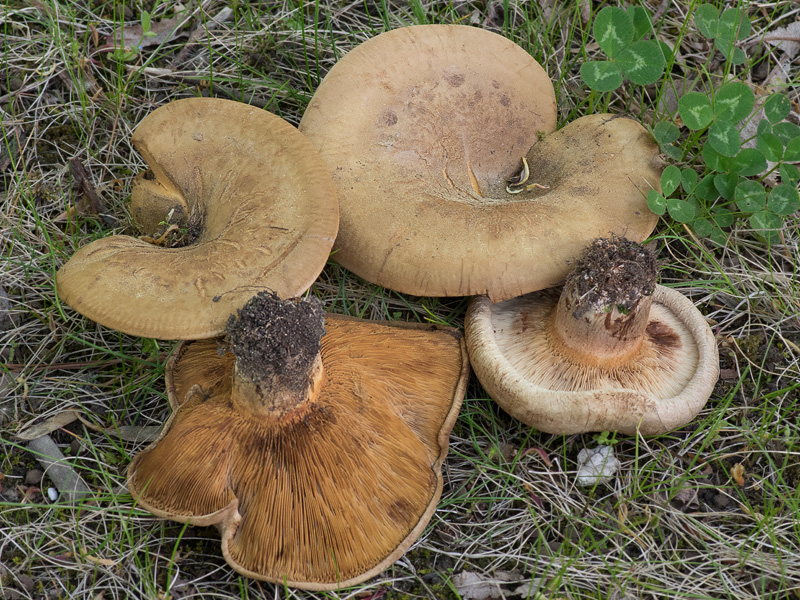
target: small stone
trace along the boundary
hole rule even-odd
[[[601,445],[593,449],[584,448],[579,452],[577,457],[578,467],[576,478],[576,484],[581,487],[588,487],[609,482],[615,475],[619,467],[619,463],[614,454],[613,446]]]
[[[58,498],[58,493],[56,489],[50,486],[47,490],[47,495],[51,502],[55,502]]]
[[[33,485],[37,486],[41,483],[43,472],[39,469],[32,469],[26,473],[24,480],[25,485]]]

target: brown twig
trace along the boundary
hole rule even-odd
[[[116,222],[114,218],[106,213],[105,207],[96,190],[86,169],[78,157],[70,159],[70,163],[73,179],[77,185],[80,193],[84,195],[89,202],[90,208],[92,212],[100,217],[105,225],[109,227],[115,226]]]
[[[192,50],[198,45],[203,34],[208,32],[220,26],[231,18],[233,14],[233,9],[225,7],[205,23],[201,18],[190,35],[188,40],[184,47],[170,63],[170,70],[177,70],[187,59]]]

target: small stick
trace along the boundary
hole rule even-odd
[[[106,226],[112,227],[116,224],[114,219],[110,215],[106,214],[106,209],[93,184],[86,169],[78,157],[75,157],[70,160],[70,164],[73,178],[77,185],[80,193],[88,199],[91,211],[100,217]]]
[[[172,61],[169,66],[172,71],[177,70],[186,60],[193,49],[198,45],[203,34],[215,29],[231,18],[233,14],[233,9],[226,7],[221,10],[208,21],[204,23],[201,19],[190,35],[188,40],[184,47]]]

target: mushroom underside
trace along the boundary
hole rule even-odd
[[[462,342],[449,331],[404,330],[352,320],[328,317],[322,350],[325,379],[319,395],[294,415],[288,414],[267,424],[246,418],[234,411],[230,399],[232,354],[218,355],[215,339],[184,344],[170,373],[170,398],[175,410],[161,438],[133,461],[129,473],[130,490],[140,505],[163,517],[206,525],[215,523],[222,531],[223,555],[236,570],[248,576],[307,589],[334,589],[351,585],[380,572],[400,556],[421,532],[433,512],[442,489],[441,466],[464,389],[467,364]]]
[[[610,430],[630,434],[654,434],[666,432],[690,421],[702,407],[712,392],[718,373],[718,357],[713,335],[700,314],[689,300],[674,290],[657,285],[645,335],[637,355],[625,365],[609,368],[580,364],[564,354],[554,340],[550,326],[558,299],[558,291],[545,290],[496,304],[485,297],[474,298],[467,317],[466,334],[472,366],[489,395],[512,416],[543,431],[559,434]]]

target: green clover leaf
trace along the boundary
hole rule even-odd
[[[690,92],[683,95],[678,102],[678,107],[680,116],[684,123],[689,129],[694,131],[701,130],[708,126],[714,118],[714,112],[708,97],[704,94],[699,92]]]
[[[627,12],[633,24],[634,30],[633,40],[636,41],[640,40],[653,30],[651,15],[647,9],[641,6],[635,5],[627,7]]]
[[[647,196],[647,200],[648,208],[654,213],[658,215],[662,215],[665,213],[667,200],[664,196],[654,189],[649,189]]]
[[[763,154],[767,160],[775,162],[782,160],[784,149],[784,145],[780,138],[772,133],[762,133],[757,136],[757,147]]]
[[[665,197],[670,195],[679,187],[681,180],[681,172],[679,168],[673,165],[670,165],[666,167],[662,173],[660,182],[661,182],[662,193]]]
[[[766,192],[763,186],[756,181],[750,180],[743,180],[736,186],[734,194],[734,199],[740,211],[749,213],[753,213],[762,210],[766,204]]]
[[[590,61],[582,64],[580,70],[580,75],[589,87],[593,90],[600,92],[607,92],[612,91],[619,87],[622,83],[623,77],[622,73],[617,65],[610,61]]]
[[[693,205],[686,201],[675,198],[667,198],[667,210],[671,218],[680,223],[687,223],[691,221],[695,218],[695,208]]]
[[[772,128],[772,133],[779,137],[784,145],[788,145],[793,139],[800,137],[800,126],[789,122],[779,122],[781,123],[774,124]]]
[[[743,10],[735,8],[729,8],[723,12],[719,20],[719,28],[717,36],[714,39],[714,46],[733,64],[743,64],[746,60],[746,56],[742,50],[734,45],[736,42],[744,39],[750,34],[751,28],[751,24]]]
[[[706,202],[710,203],[716,200],[720,196],[715,183],[715,173],[709,173],[702,178],[695,188],[695,195]]]
[[[665,62],[661,49],[655,41],[639,41],[631,44],[618,54],[616,62],[623,74],[632,82],[638,85],[646,85],[656,82],[664,73]]]
[[[767,204],[767,208],[774,213],[778,215],[789,215],[800,210],[800,197],[796,186],[788,183],[782,183],[774,187],[770,194]]]
[[[785,161],[791,162],[795,162],[800,161],[800,137],[795,137],[789,141],[786,145],[783,157]]]
[[[718,207],[713,212],[713,219],[715,224],[719,227],[728,227],[732,225],[735,220],[735,216],[728,208],[724,207]]]
[[[633,41],[635,30],[633,21],[627,12],[622,8],[606,6],[596,14],[593,26],[593,34],[599,46],[608,57],[613,59],[629,44]]]
[[[688,194],[694,191],[698,184],[698,174],[692,167],[687,167],[682,170],[681,175],[681,184],[684,191]]]
[[[763,153],[759,150],[755,148],[743,148],[733,159],[729,168],[742,176],[755,176],[767,170],[767,161]]]
[[[725,157],[731,157],[735,156],[741,147],[741,140],[739,131],[733,124],[725,120],[717,119],[710,126],[708,132],[708,141],[716,152]]]
[[[780,238],[778,232],[781,228],[783,224],[783,219],[779,216],[771,212],[765,210],[754,213],[749,219],[750,226],[766,241],[771,243],[779,241]]]
[[[736,123],[744,119],[752,112],[755,101],[755,97],[753,91],[746,84],[739,82],[730,82],[721,86],[715,93],[713,106],[715,118]]]
[[[774,124],[779,122],[786,118],[790,112],[791,106],[790,100],[785,94],[779,93],[773,93],[768,96],[763,105],[765,115],[769,122]]]
[[[786,163],[780,164],[779,171],[782,182],[786,183],[790,183],[796,185],[800,180],[800,168],[794,165]]]
[[[736,188],[739,182],[739,176],[735,173],[720,173],[714,176],[714,186],[719,194],[721,196],[727,200],[733,199]]]
[[[700,33],[707,39],[712,40],[716,37],[719,31],[719,16],[716,7],[711,4],[702,4],[695,9],[694,16],[695,25]]]
[[[660,145],[669,144],[677,140],[680,135],[680,130],[675,124],[670,121],[660,121],[653,127],[653,136]]]

